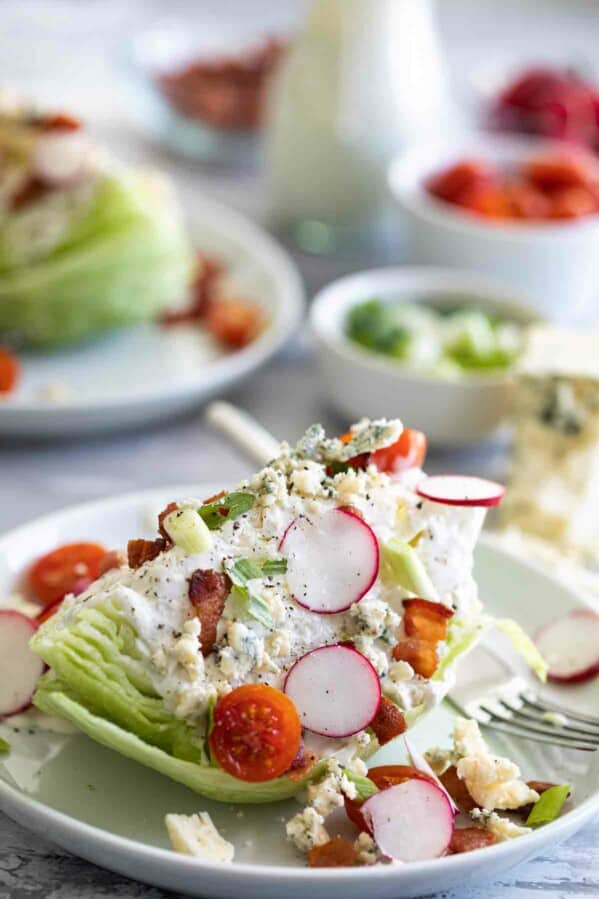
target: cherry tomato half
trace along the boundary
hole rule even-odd
[[[9,393],[15,388],[20,376],[20,368],[19,363],[15,355],[5,348],[0,347],[0,393]]]
[[[272,687],[262,684],[251,684],[238,687],[219,701],[214,709],[214,725],[210,738],[210,746],[219,764],[226,772],[239,779],[248,782],[259,782],[274,779],[288,770],[298,753],[301,737],[301,724],[296,708],[287,695]]]
[[[431,777],[414,767],[406,765],[384,765],[369,769],[368,776],[380,790],[400,784],[411,779],[422,779],[432,781]],[[351,821],[362,831],[370,832],[360,809],[363,802],[345,797],[345,806],[346,812]]]
[[[423,432],[408,428],[403,430],[398,440],[389,447],[385,447],[374,452],[371,457],[371,461],[377,466],[380,471],[391,473],[397,473],[410,468],[422,466],[426,457],[427,447],[427,438]]]
[[[28,571],[28,583],[36,599],[44,606],[49,606],[63,599],[70,592],[80,593],[99,576],[100,564],[107,552],[103,546],[93,543],[74,543],[64,545],[38,559]]]

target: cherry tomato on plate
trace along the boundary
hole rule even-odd
[[[0,347],[0,394],[6,393],[10,393],[16,386],[20,377],[20,365],[15,355],[5,348]]]
[[[251,684],[238,687],[219,701],[214,710],[214,724],[210,739],[210,746],[220,766],[228,773],[242,781],[259,782],[274,779],[289,769],[298,752],[301,738],[301,724],[296,708],[287,695],[272,687],[262,684]]]
[[[372,453],[371,460],[381,472],[396,473],[414,467],[422,467],[427,454],[427,439],[424,433],[417,430],[405,428],[396,443],[378,450]]]
[[[400,784],[411,779],[422,779],[432,781],[431,777],[414,767],[407,765],[384,765],[369,769],[368,776],[380,790]],[[351,821],[362,831],[370,832],[360,809],[362,802],[345,797],[345,806],[346,812]]]
[[[64,545],[41,557],[30,568],[27,576],[28,584],[36,599],[44,606],[49,606],[61,600],[70,592],[80,593],[99,576],[101,562],[106,554],[106,549],[99,544],[82,542]]]

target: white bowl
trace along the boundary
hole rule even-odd
[[[355,305],[371,298],[417,302],[435,299],[435,305],[475,305],[486,311],[526,325],[539,318],[524,301],[516,300],[511,293],[472,274],[449,270],[399,267],[367,271],[337,280],[318,293],[311,308],[310,321],[317,345],[321,384],[329,402],[349,420],[357,420],[363,416],[375,418],[397,416],[408,426],[424,431],[433,446],[459,446],[477,442],[490,438],[507,416],[511,405],[513,386],[509,373],[464,376],[460,379],[452,380],[433,374],[418,372],[392,359],[359,346],[344,333],[348,311]]]
[[[391,165],[389,175],[390,188],[403,213],[410,245],[410,259],[417,263],[455,267],[479,272],[518,291],[545,317],[572,322],[584,316],[590,318],[599,298],[599,214],[575,221],[529,223],[488,221],[429,196],[423,185],[427,177],[464,157],[485,159],[502,164],[519,164],[545,151],[564,154],[564,143],[516,137],[474,135],[452,143],[415,147],[400,155]]]

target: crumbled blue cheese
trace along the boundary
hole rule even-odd
[[[401,620],[400,616],[393,610],[389,604],[380,599],[364,598],[363,600],[353,605],[350,610],[350,614],[354,620],[357,633],[372,638],[381,638],[392,644],[397,643],[397,634]]]
[[[373,838],[367,832],[361,832],[354,843],[354,849],[356,853],[357,860],[359,864],[368,866],[378,863],[381,857],[380,852]]]
[[[174,814],[166,814],[165,821],[172,847],[175,851],[213,862],[229,863],[233,861],[235,851],[234,846],[223,838],[216,828],[208,812],[201,812],[190,816]]]
[[[388,653],[382,648],[378,646],[373,638],[360,635],[353,638],[353,642],[356,649],[369,660],[379,677],[383,678],[387,673],[389,666],[389,660]]]
[[[531,832],[531,828],[521,826],[504,817],[499,816],[497,813],[479,809],[475,809],[471,812],[471,816],[474,820],[483,824],[486,830],[492,833],[498,840],[503,841],[527,835]]]
[[[516,809],[527,804],[536,802],[539,797],[538,793],[530,788],[522,779],[519,767],[507,758],[493,756],[482,737],[477,721],[457,718],[454,727],[454,751],[457,758],[457,769],[458,777],[465,782],[468,791],[479,807],[491,811],[495,809]]]
[[[286,824],[286,831],[287,837],[299,851],[305,854],[314,847],[322,845],[329,841],[330,837],[324,825],[324,817],[313,808],[308,806],[291,818]]]

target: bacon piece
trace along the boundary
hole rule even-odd
[[[456,767],[451,765],[444,773],[440,775],[440,779],[443,785],[463,814],[468,814],[478,806],[471,796],[464,782],[458,776]]]
[[[11,209],[16,210],[20,209],[34,202],[43,197],[53,189],[40,179],[35,176],[31,176],[21,185],[12,197],[11,202]]]
[[[189,598],[201,623],[201,643],[202,653],[205,657],[212,651],[217,635],[217,625],[222,613],[230,588],[230,581],[227,575],[211,569],[197,569],[191,576],[189,582]]]
[[[403,605],[405,610],[403,620],[405,631],[408,637],[417,637],[430,643],[443,641],[447,638],[448,624],[453,615],[453,610],[440,603],[420,598],[404,600]]]
[[[337,836],[322,845],[313,847],[307,854],[309,867],[348,867],[357,865],[357,856],[353,844],[339,836]]]
[[[400,660],[408,662],[412,667],[416,673],[427,679],[433,676],[438,666],[439,660],[436,651],[435,643],[431,643],[417,637],[408,637],[401,640],[393,649],[393,659]]]
[[[168,312],[163,316],[161,323],[166,326],[187,323],[195,321],[201,321],[215,301],[219,281],[223,274],[223,268],[219,261],[198,254],[198,262],[196,275],[190,289],[190,302],[187,307]]]
[[[158,517],[158,528],[159,532],[165,540],[172,542],[170,536],[166,531],[164,527],[164,519],[170,514],[178,509],[179,507],[178,503],[174,502],[170,502],[164,510],[161,511]]]
[[[287,777],[294,782],[298,782],[304,779],[309,773],[318,761],[318,756],[314,753],[306,750],[304,744],[302,743],[295,758],[286,774]]]
[[[106,553],[99,563],[99,576],[104,575],[107,571],[119,568],[127,563],[127,558],[125,554],[118,550],[111,550]]]
[[[453,834],[448,850],[448,854],[458,854],[471,851],[492,845],[497,842],[496,836],[492,833],[483,829],[475,827],[455,828]]]
[[[139,538],[128,541],[127,549],[128,563],[132,569],[136,569],[146,562],[154,559],[169,546],[167,541],[162,538],[158,538],[152,541]]]
[[[82,129],[82,122],[77,118],[65,112],[59,112],[46,115],[40,120],[40,127],[46,131],[76,131]]]
[[[380,745],[384,745],[407,730],[407,723],[402,713],[392,701],[386,697],[382,696],[378,711],[370,726],[374,732]]]

